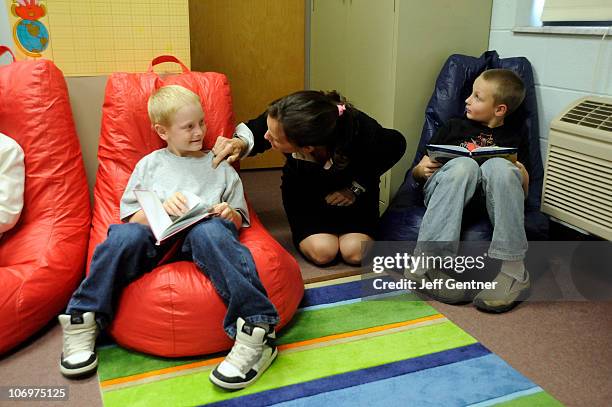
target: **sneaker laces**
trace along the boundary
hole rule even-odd
[[[81,352],[93,352],[97,335],[97,328],[94,323],[94,326],[83,328],[65,330],[63,337],[63,344],[65,355],[65,357]]]
[[[225,361],[231,364],[239,369],[243,376],[245,375],[260,358],[263,350],[263,345],[258,345],[255,347],[248,345],[236,340],[236,341],[229,354],[226,356]]]

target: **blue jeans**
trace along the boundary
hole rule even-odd
[[[224,319],[224,329],[229,336],[235,338],[237,321],[238,316],[253,324],[277,324],[279,320],[278,314],[259,278],[250,251],[238,241],[238,232],[232,222],[219,218],[212,218],[194,225],[185,235],[180,254],[184,257],[190,257],[200,270],[208,277],[227,306],[227,312]],[[96,312],[96,320],[102,330],[112,321],[115,302],[123,288],[136,279],[154,268],[173,245],[169,243],[156,246],[154,237],[149,227],[138,223],[110,225],[106,240],[96,247],[90,266],[90,273],[75,292],[69,302],[66,313],[75,311],[86,312],[91,311]]]
[[[459,157],[448,161],[429,178],[424,186],[425,204],[427,208],[420,229],[415,254],[455,255],[458,250],[464,208],[480,187],[483,191],[488,215],[493,227],[493,233],[487,256],[497,259],[513,261],[524,259],[528,244],[524,227],[524,195],[520,170],[511,162],[502,158],[492,158],[480,165],[471,158]],[[429,247],[426,242],[433,242]]]

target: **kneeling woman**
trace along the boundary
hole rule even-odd
[[[398,131],[384,128],[375,120],[347,103],[337,92],[299,91],[273,102],[262,115],[245,123],[238,124],[233,139],[219,137],[213,149],[215,156],[214,165],[227,158],[231,162],[248,155],[254,155],[272,148],[285,154],[287,158],[283,171],[281,187],[284,207],[290,224],[294,243],[307,259],[318,265],[324,265],[334,260],[339,254],[348,264],[359,264],[361,260],[361,242],[372,241],[379,215],[379,178],[403,156],[406,146],[404,138]]]

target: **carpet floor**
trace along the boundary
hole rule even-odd
[[[218,388],[208,381],[210,370],[224,358],[217,356],[195,359],[163,359],[133,352],[114,346],[101,349],[98,372],[105,406],[144,406],[203,405],[211,403],[216,405],[255,406],[278,404],[285,406],[328,406],[382,405],[393,406],[419,405],[469,406],[518,405],[559,406],[559,402],[425,302],[407,292],[392,292],[381,295],[366,288],[372,276],[337,279],[308,286],[299,310],[289,327],[281,331],[277,341],[280,354],[268,370],[255,384],[241,391],[229,392]]]
[[[594,301],[570,302],[532,302],[523,304],[507,314],[501,315],[484,314],[469,306],[451,306],[433,302],[429,304],[523,375],[567,406],[608,407],[612,398],[610,382],[612,370],[612,302]],[[62,346],[61,330],[54,319],[39,332],[10,353],[0,356],[0,387],[13,386],[64,386],[68,391],[68,400],[61,402],[62,406],[94,407],[103,406],[98,375],[80,380],[68,380],[60,374],[58,364]],[[280,197],[280,170],[266,170],[262,171],[245,171],[241,174],[247,195],[263,222],[279,242],[295,255],[300,265],[305,281],[322,281],[359,273],[359,270],[339,263],[327,268],[318,268],[306,262],[295,250],[292,244]],[[0,400],[1,406],[57,406],[57,402],[29,402]],[[571,240],[572,236],[558,235],[558,240]],[[442,405],[434,398],[429,405]]]

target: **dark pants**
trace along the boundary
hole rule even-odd
[[[229,336],[234,338],[236,333],[236,321],[239,316],[253,324],[264,323],[274,325],[278,323],[279,317],[260,280],[250,251],[238,241],[238,233],[233,222],[218,218],[211,218],[195,225],[186,233],[181,250],[183,256],[190,257],[200,270],[209,277],[216,290],[227,305],[227,311],[224,321],[224,329]],[[91,263],[89,274],[72,296],[66,311],[96,312],[98,323],[102,329],[112,321],[115,301],[123,288],[136,279],[154,268],[172,246],[171,244],[156,246],[154,237],[149,227],[136,223],[110,225],[107,239],[96,248]]]

